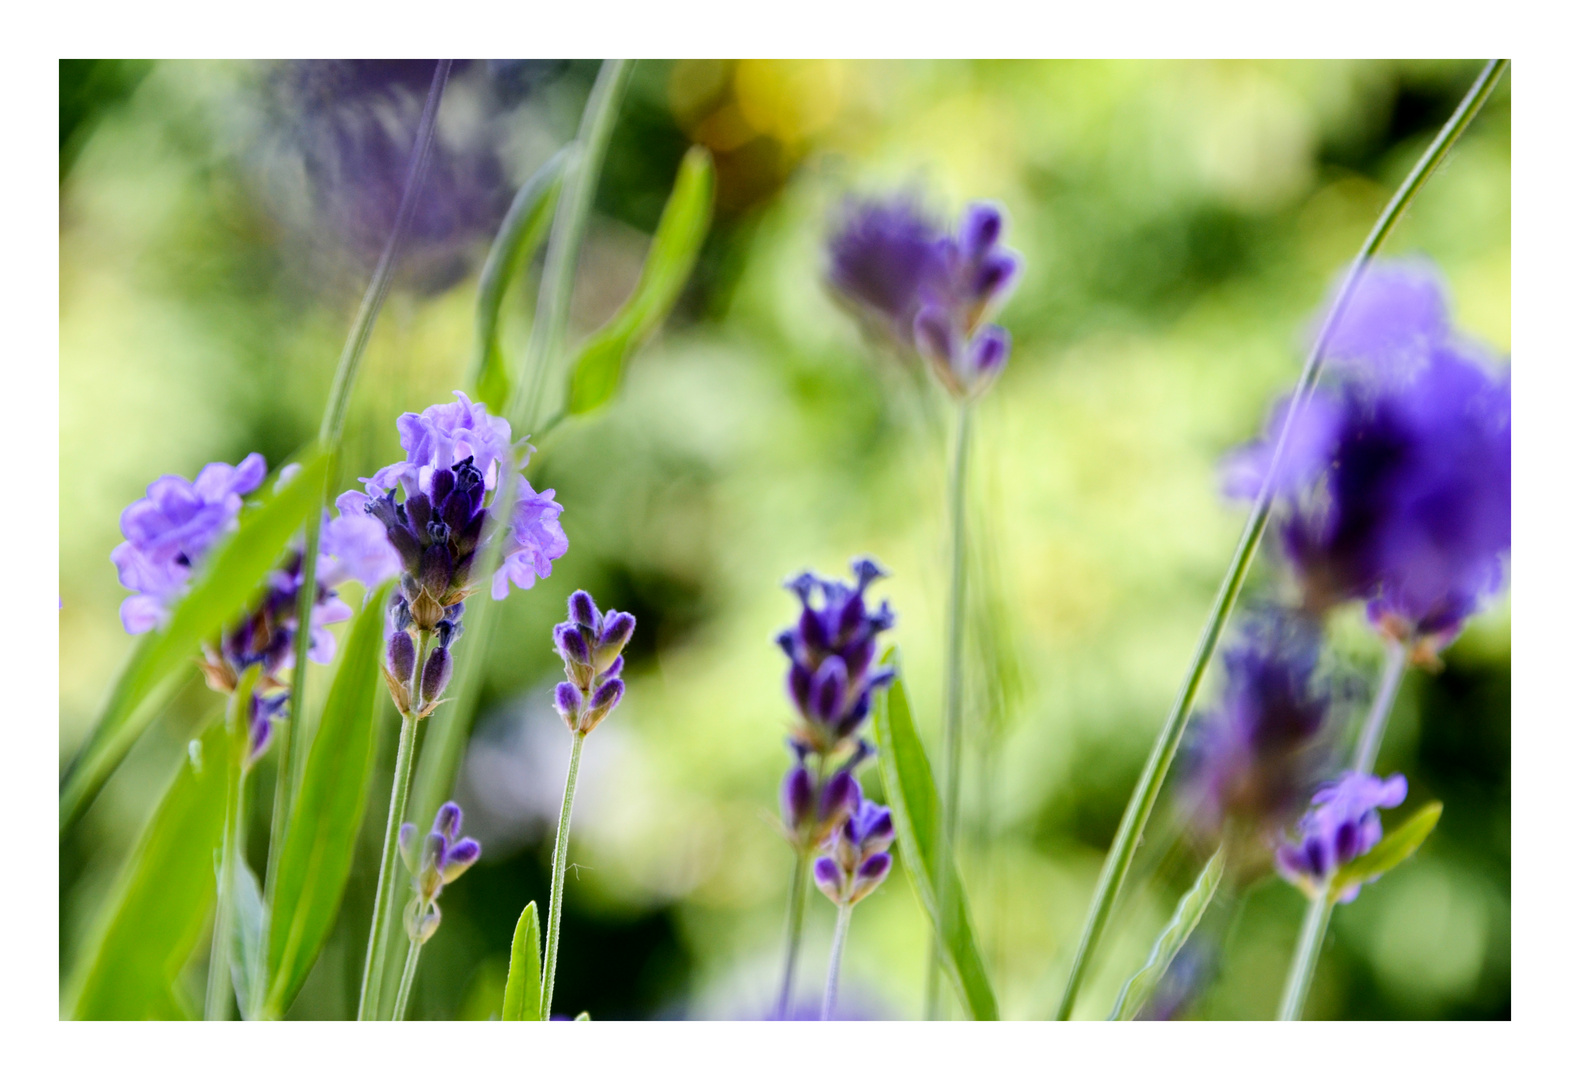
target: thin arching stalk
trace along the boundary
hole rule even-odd
[[[853,908],[852,904],[840,904],[833,943],[831,950],[820,1019],[826,1021],[832,1019],[837,997],[838,984],[844,948]]]
[[[541,1018],[549,1020],[556,974],[560,924],[571,817],[582,747],[586,732],[575,732],[563,796],[554,851],[548,925],[542,976]]]
[[[421,950],[423,946],[422,942],[415,940],[411,942],[406,956],[391,1018],[395,1021],[404,1021]]]
[[[776,1008],[776,1018],[781,1019],[790,1019],[791,1000],[804,918],[809,856],[806,851],[799,851],[794,864],[788,895],[786,921],[786,941],[783,972],[780,992]]]
[[[1502,76],[1508,60],[1491,60],[1387,205],[1351,265],[1307,359],[1282,422],[1272,457],[1229,567],[1219,589],[1179,694],[1148,756],[1105,861],[1056,1018],[1067,1020],[1108,922],[1109,916],[1184,732],[1197,691],[1237,598],[1269,517],[1282,453],[1303,403],[1317,381],[1323,366],[1326,346],[1367,266],[1424,183],[1430,178],[1478,112]]]

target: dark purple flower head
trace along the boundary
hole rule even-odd
[[[440,920],[440,912],[435,903],[445,885],[450,884],[478,860],[481,852],[479,843],[471,838],[459,836],[463,814],[457,803],[449,801],[438,810],[431,831],[420,841],[416,826],[408,822],[401,826],[398,838],[400,853],[413,879],[414,897],[405,913],[405,926],[412,939],[424,942],[435,932]]]
[[[556,650],[563,660],[568,679],[556,687],[554,705],[571,731],[588,733],[618,705],[625,692],[625,685],[620,676],[624,663],[621,653],[633,634],[637,620],[630,614],[609,609],[602,614],[587,591],[576,590],[568,600],[568,620],[554,627],[553,634]]]
[[[864,593],[868,585],[887,574],[872,559],[864,558],[853,562],[854,584],[819,577],[807,571],[785,584],[797,594],[803,609],[795,627],[782,632],[775,638],[790,662],[785,685],[801,716],[794,737],[809,750],[826,756],[854,745],[856,734],[870,712],[872,693],[892,679],[893,670],[872,667],[877,648],[876,636],[894,625],[894,615],[886,600],[875,610],[868,609]]]
[[[1215,837],[1229,818],[1240,820],[1259,832],[1274,833],[1303,802],[1322,768],[1321,742],[1330,703],[1314,681],[1321,636],[1313,621],[1274,609],[1258,613],[1244,624],[1238,641],[1224,653],[1226,681],[1218,708],[1198,719],[1187,769],[1187,787],[1198,828]]]
[[[840,223],[828,240],[829,264],[827,278],[835,292],[874,324],[879,331],[905,347],[913,346],[912,321],[921,303],[921,289],[939,269],[941,233],[920,206],[919,198],[912,194],[885,199],[849,200],[842,209]]]
[[[1280,547],[1296,573],[1308,610],[1318,613],[1349,599],[1368,603],[1371,618],[1421,656],[1436,653],[1458,633],[1465,619],[1501,586],[1510,545],[1510,380],[1480,350],[1453,336],[1432,306],[1443,301],[1436,284],[1406,271],[1394,275],[1370,273],[1349,314],[1332,338],[1338,359],[1333,383],[1309,397],[1283,450],[1276,491],[1284,504],[1278,529]],[[1280,409],[1267,438],[1234,454],[1226,467],[1229,493],[1251,497],[1259,491],[1279,431]]]
[[[892,865],[892,856],[887,852],[896,837],[890,809],[858,797],[835,832],[823,845],[831,852],[814,861],[814,879],[820,889],[838,905],[853,905],[871,893],[887,876]]]
[[[1277,848],[1276,861],[1279,872],[1311,896],[1322,894],[1340,868],[1372,849],[1383,836],[1378,809],[1399,806],[1407,795],[1407,781],[1398,773],[1384,780],[1372,775],[1350,772],[1314,794],[1310,808],[1298,823],[1298,842],[1282,839]],[[1360,884],[1352,884],[1332,899],[1348,903],[1358,895]]]

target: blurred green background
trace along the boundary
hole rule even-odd
[[[555,488],[572,546],[549,579],[505,602],[457,792],[486,856],[443,896],[443,928],[423,954],[412,1015],[485,1018],[499,1009],[512,925],[528,899],[543,901],[569,735],[547,705],[559,669],[548,635],[573,587],[638,616],[626,703],[588,742],[575,819],[556,1005],[602,1018],[762,1017],[777,984],[789,852],[774,821],[788,715],[774,633],[794,616],[782,579],[805,567],[840,576],[861,552],[883,561],[919,723],[934,746],[942,678],[944,408],[934,393],[861,336],[822,287],[823,237],[844,195],[918,187],[951,221],[968,198],[1000,200],[1027,269],[999,320],[1015,334],[1013,361],[978,413],[975,624],[964,869],[1006,1018],[1043,1018],[1057,1001],[1099,866],[1141,762],[1175,692],[1245,513],[1219,498],[1214,466],[1294,380],[1311,316],[1388,196],[1477,72],[1476,62],[977,63],[640,61],[611,143],[573,299],[573,335],[594,329],[629,291],[683,151],[695,141],[713,149],[720,178],[716,221],[684,300],[607,409],[553,431],[528,471],[537,488]],[[391,219],[432,62],[60,62],[61,762],[78,746],[132,644],[116,617],[118,514],[152,479],[260,450],[276,464],[313,435],[341,343]],[[1468,628],[1437,675],[1414,672],[1404,684],[1380,766],[1411,777],[1414,805],[1442,798],[1445,818],[1422,853],[1339,911],[1307,1012],[1313,1017],[1476,1018],[1510,1016],[1510,619],[1505,601]],[[431,178],[350,410],[346,472],[361,476],[399,456],[394,419],[461,388],[471,357],[477,269],[514,189],[574,132],[595,62],[460,61],[443,105]],[[1510,102],[1508,79],[1392,238],[1388,251],[1426,253],[1448,276],[1460,327],[1506,354],[1510,347]],[[61,846],[60,957],[64,975],[192,731],[218,713],[219,699],[193,678]],[[1287,884],[1267,878],[1212,912],[1201,932],[1210,971],[1183,1016],[1273,1016],[1303,901]],[[899,870],[855,919],[841,996],[863,1016],[918,1017],[926,952],[925,918]],[[1102,1016],[1197,869],[1169,788],[1079,1013]],[[352,1017],[395,732],[384,723],[382,777],[339,926],[290,1016]],[[800,982],[807,1001],[822,987],[833,909],[813,895]],[[1353,613],[1335,625],[1337,664],[1366,678],[1379,650]],[[507,301],[507,342],[519,354],[533,306],[532,283]],[[1260,559],[1249,589],[1272,594],[1275,567]],[[265,796],[250,835],[265,842]]]

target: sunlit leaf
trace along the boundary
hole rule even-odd
[[[390,582],[371,595],[353,622],[308,755],[299,795],[285,833],[273,898],[273,919],[268,942],[269,987],[265,1010],[272,1016],[282,1016],[298,993],[334,923],[351,868],[357,838],[367,804],[374,759],[374,722],[379,688],[384,612]]]
[[[257,1019],[265,979],[264,952],[265,905],[255,873],[242,857],[235,867],[235,937],[232,955],[232,975],[236,997],[243,1020]]]
[[[577,1021],[590,1021],[591,1017],[588,1011],[583,1011],[574,1018]]]
[[[1172,961],[1199,923],[1214,895],[1223,875],[1225,862],[1225,848],[1218,848],[1202,870],[1195,882],[1179,901],[1172,917],[1155,942],[1144,966],[1132,976],[1124,986],[1109,1018],[1113,1020],[1133,1020],[1155,992]]]
[[[238,530],[215,548],[191,588],[173,611],[166,627],[150,633],[122,672],[107,705],[72,764],[62,786],[59,815],[61,832],[72,824],[174,690],[190,675],[189,662],[204,640],[212,639],[251,599],[270,570],[279,563],[290,540],[320,502],[328,463],[325,455],[313,447],[300,458],[301,471],[280,490],[273,492],[242,513]]]
[[[208,921],[216,893],[215,854],[222,840],[225,796],[226,731],[223,724],[212,724],[180,767],[121,874],[99,927],[77,968],[69,1013],[79,1019],[187,1019],[192,1012],[177,981]]]
[[[939,935],[943,965],[949,973],[968,1017],[977,1020],[999,1019],[998,1003],[974,935],[964,891],[954,861],[943,839],[941,805],[929,761],[913,723],[903,679],[900,675],[878,699],[874,713],[874,730],[878,748],[877,761],[896,826],[898,853]],[[952,884],[940,917],[939,898],[945,873]],[[898,667],[898,651],[891,647],[881,661]]]
[[[1333,896],[1339,896],[1350,888],[1370,881],[1391,870],[1416,852],[1437,824],[1442,812],[1442,804],[1436,801],[1424,806],[1367,852],[1343,866],[1334,877],[1331,888]]]
[[[685,156],[658,225],[638,283],[616,314],[583,344],[573,367],[568,412],[579,415],[603,404],[612,397],[620,381],[628,357],[646,342],[670,312],[686,283],[708,230],[714,201],[714,170],[711,156],[705,148],[694,145]]]
[[[510,963],[504,995],[502,1017],[504,1021],[529,1021],[540,1020],[542,990],[541,975],[540,930],[536,904],[532,900],[524,909],[516,925],[513,937]]]

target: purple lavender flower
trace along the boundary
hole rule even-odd
[[[1323,764],[1319,737],[1325,728],[1329,702],[1313,680],[1321,646],[1319,630],[1312,621],[1273,609],[1261,612],[1244,624],[1239,641],[1224,654],[1226,684],[1218,709],[1198,719],[1187,771],[1187,786],[1197,827],[1215,837],[1229,819],[1242,821],[1258,832],[1273,834],[1302,803]]]
[[[1399,806],[1407,795],[1407,781],[1400,773],[1383,780],[1373,775],[1349,772],[1313,795],[1310,808],[1297,825],[1300,839],[1294,843],[1283,838],[1277,848],[1276,861],[1279,872],[1311,896],[1320,895],[1330,884],[1339,869],[1373,848],[1383,836],[1378,809]],[[1340,902],[1350,902],[1359,892],[1360,884],[1354,883],[1332,898]]]
[[[861,558],[852,563],[855,585],[804,572],[786,583],[803,605],[796,627],[781,632],[775,639],[790,661],[786,682],[787,690],[801,717],[792,737],[802,749],[827,757],[855,745],[856,734],[870,712],[872,692],[893,680],[893,669],[873,667],[878,635],[894,626],[894,614],[885,600],[875,612],[868,610],[863,592],[873,581],[888,575],[871,558]],[[814,606],[813,595],[821,596],[821,603]]]
[[[405,911],[405,928],[411,940],[422,944],[429,940],[439,926],[441,913],[436,901],[445,886],[455,880],[479,859],[481,852],[479,842],[469,837],[459,838],[463,812],[457,803],[449,801],[438,809],[431,831],[417,848],[417,828],[411,823],[403,823],[398,838],[400,854],[413,879],[414,896]]]
[[[857,800],[827,845],[831,853],[820,857],[813,864],[814,879],[820,890],[838,905],[854,905],[875,890],[889,874],[893,857],[887,852],[896,837],[890,809],[869,800],[861,799],[858,794]]]
[[[832,289],[856,311],[871,320],[879,332],[908,348],[913,346],[913,320],[921,302],[921,288],[940,268],[940,231],[924,212],[916,195],[910,194],[882,201],[874,199],[848,201],[842,209],[840,223],[828,241],[829,265],[827,276]]]
[[[518,489],[511,520],[512,526],[506,537],[502,565],[492,577],[492,598],[499,600],[508,596],[509,583],[523,589],[531,588],[536,579],[550,576],[552,561],[567,553],[568,540],[558,520],[563,507],[553,501],[554,489],[537,494],[524,477],[517,479]]]
[[[555,626],[553,636],[558,654],[562,657],[569,680],[556,685],[554,705],[571,732],[588,734],[619,704],[626,690],[620,676],[624,663],[621,653],[635,629],[635,619],[631,614],[608,609],[602,614],[587,591],[576,590],[568,600],[568,620]]]
[[[1333,337],[1336,383],[1310,396],[1286,447],[1277,492],[1286,505],[1277,531],[1281,548],[1297,575],[1306,608],[1317,614],[1342,601],[1363,600],[1381,629],[1409,645],[1417,658],[1431,657],[1452,640],[1464,622],[1502,583],[1510,542],[1510,380],[1478,348],[1448,334],[1438,283],[1407,268],[1398,274],[1371,273],[1372,294],[1358,301]],[[1251,497],[1259,490],[1279,427],[1279,408],[1269,437],[1234,454],[1226,467],[1229,493]]]
[[[1422,366],[1430,351],[1445,344],[1452,336],[1446,291],[1436,267],[1421,259],[1391,259],[1370,264],[1352,294],[1325,346],[1327,358],[1349,365],[1368,365],[1380,371],[1400,371]]]
[[[121,515],[121,527],[125,540],[110,553],[122,584],[136,593],[122,602],[121,618],[127,632],[138,635],[166,621],[171,605],[185,589],[197,564],[219,538],[236,527],[243,496],[257,489],[266,475],[265,459],[253,452],[234,467],[217,461],[204,467],[193,482],[172,474],[161,477],[148,486],[146,497],[131,503]]]
[[[787,838],[799,851],[814,851],[828,840],[861,801],[861,789],[854,777],[854,770],[872,755],[872,747],[862,739],[848,760],[819,782],[808,765],[806,749],[794,741],[791,746],[797,757],[797,764],[787,774],[782,784],[780,797],[782,818]]]

